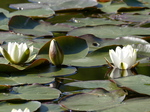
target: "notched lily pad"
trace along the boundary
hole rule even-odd
[[[36,21],[26,16],[13,16],[9,22],[9,29],[14,32],[23,34],[27,35],[40,36],[53,36],[52,32],[54,31],[57,32],[65,32],[69,31],[73,29],[72,27],[64,24],[57,24],[53,25],[50,23],[42,21]]]
[[[58,98],[61,92],[58,90],[57,89],[44,86],[38,85],[29,85],[31,86],[26,86],[14,87],[13,90],[13,94],[9,93],[0,93],[0,99],[3,100],[11,100],[15,99],[26,100],[50,100]]]
[[[114,92],[110,91],[110,92],[103,89],[95,89],[90,92],[88,93],[82,93],[70,95],[63,98],[61,100],[59,104],[64,107],[68,109],[79,111],[92,111],[102,109],[100,110],[112,107],[118,104],[123,101],[124,97],[125,97],[125,93],[122,91],[112,91]]]
[[[41,103],[37,101],[28,101],[30,102],[20,103],[12,103],[4,102],[0,102],[0,108],[1,112],[11,112],[12,109],[16,109],[19,110],[17,109],[25,110],[23,109],[27,108],[32,112],[37,110],[41,105]]]
[[[21,33],[27,35],[43,36],[50,36],[54,35],[49,31],[45,31],[40,29],[34,29],[37,25],[41,25],[40,24],[38,21],[34,21],[34,20],[26,16],[14,16],[10,19],[9,24],[9,29],[17,33]]]
[[[101,88],[105,89],[109,91],[120,89],[120,88],[117,87],[116,84],[108,80],[96,80],[92,81],[81,81],[69,83],[68,83],[64,85],[71,86],[72,86],[84,88]]]
[[[114,80],[119,87],[122,87],[127,89],[133,91],[143,94],[150,95],[150,88],[149,90],[150,86],[150,77],[142,75],[134,75],[136,76],[132,76],[116,79],[114,79]]]
[[[59,44],[64,53],[64,62],[63,62],[65,65],[66,61],[68,61],[66,62],[73,60],[71,59],[76,59],[86,56],[88,52],[88,48],[87,44],[85,40],[77,37],[69,36],[59,36],[61,37],[56,37],[55,39]],[[48,55],[49,51],[49,47],[50,41],[48,42],[40,49],[39,54],[38,56],[42,58],[44,58],[49,59]]]
[[[150,109],[149,103],[150,99],[149,97],[141,97],[139,98],[135,98],[127,100],[118,105],[113,107],[114,108],[110,108],[105,110],[100,110],[94,112],[127,112],[127,110],[131,112],[148,112]]]

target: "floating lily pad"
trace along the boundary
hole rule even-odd
[[[40,29],[35,29],[37,30],[33,29],[38,25],[41,24],[37,21],[34,21],[34,20],[28,17],[24,16],[13,16],[9,22],[9,29],[12,30],[17,33],[20,33],[28,35],[43,36],[52,36],[52,33],[47,31],[44,31]]]
[[[74,67],[62,67],[50,66],[49,68],[45,69],[44,68],[40,71],[42,72],[38,74],[42,77],[46,77],[59,76],[63,76],[73,74],[78,70]]]
[[[99,38],[93,35],[89,34],[85,35],[80,36],[80,38],[82,38],[86,40],[89,47],[90,47],[90,51],[93,50],[103,47],[111,45],[126,45],[130,44],[136,46],[140,46],[140,44],[144,45],[143,46],[143,47],[148,45],[149,43],[145,40],[140,38],[140,36],[132,36],[118,37],[114,39],[111,39]],[[140,47],[138,48],[141,49]],[[134,48],[137,48],[138,49],[137,47]],[[141,50],[139,50],[141,51],[143,50]]]
[[[59,10],[70,9],[74,9],[81,8],[82,9],[88,7],[96,6],[98,3],[96,1],[90,0],[81,0],[83,1],[79,0],[62,0],[64,1],[60,0],[54,0],[48,1],[50,0],[43,0],[45,1],[41,0],[28,0],[31,2],[43,4],[47,4],[49,6],[54,10]]]
[[[2,13],[0,13],[0,29],[3,30],[8,30],[8,23],[9,19]]]
[[[150,98],[148,97],[143,97],[139,98],[135,98],[127,100],[116,106],[115,106],[112,108],[104,110],[94,111],[97,112],[128,112],[126,111],[133,112],[145,112],[150,110],[150,108],[149,104]]]
[[[33,68],[43,64],[43,65],[46,64],[46,65],[50,62],[46,59],[38,59],[36,60],[30,64],[25,66],[17,65],[3,64],[1,62],[0,66],[1,70],[0,71],[2,72],[12,72],[21,70],[25,70]],[[8,70],[9,68],[9,71]]]
[[[27,41],[27,38],[30,38],[28,36],[20,35],[9,32],[0,32],[0,39],[1,43],[4,42],[4,43],[7,42],[22,42]]]
[[[57,104],[42,104],[40,108],[39,107],[39,112],[53,112],[51,111],[56,112],[61,112],[66,110],[68,110],[64,108]]]
[[[110,80],[96,80],[92,81],[80,81],[76,82],[68,83],[65,85],[78,87],[85,88],[101,88],[105,89],[109,91],[120,89],[120,88],[117,87],[115,83],[114,85],[114,83],[109,81]]]
[[[100,110],[105,109],[106,109],[114,106],[120,103],[124,98],[125,93],[123,91],[119,91],[109,92],[105,90],[101,89],[96,89],[88,93],[83,93],[75,94],[67,96],[62,99],[61,100],[59,104],[64,107],[68,109],[79,111],[92,111],[102,109]]]
[[[0,93],[0,99],[3,100],[11,100],[15,99],[26,100],[50,100],[58,98],[60,94],[60,91],[54,88],[46,87],[47,86],[35,85],[29,85],[31,86],[26,86],[14,87],[13,90],[14,93],[13,94],[9,93]]]
[[[101,25],[110,24],[108,25],[113,24],[117,25],[115,24],[119,25],[120,24],[125,24],[123,22],[119,21],[115,21],[109,20],[98,18],[73,18],[71,21],[73,22],[65,23],[66,24],[79,27],[84,26],[92,26]]]
[[[15,103],[1,102],[0,104],[0,108],[1,112],[11,112],[12,109],[16,109],[19,110],[17,109],[25,110],[23,109],[27,108],[32,112],[37,110],[41,105],[41,103],[37,101],[28,101],[30,102],[22,103]]]
[[[64,61],[63,63],[70,61],[73,59],[77,59],[83,57],[85,57],[88,52],[88,48],[87,44],[85,40],[77,37],[69,36],[59,36],[61,37],[57,37],[54,39],[58,42],[64,53]],[[49,51],[49,46],[50,42],[48,42],[40,49],[39,53],[39,57],[44,58],[45,58],[49,59],[48,55]]]
[[[12,75],[2,74],[0,76],[0,84],[2,87],[9,86],[21,85],[26,84],[30,84],[37,83],[42,84],[49,83],[55,80],[54,79],[53,77],[42,77],[38,74],[31,73],[33,72],[26,74],[28,73],[21,72],[17,73],[19,72],[15,73],[10,74]]]
[[[110,18],[113,19],[121,21],[135,22],[142,22],[150,19],[150,15],[136,15],[128,14],[118,15],[114,14],[116,15],[110,15]]]
[[[139,93],[144,94],[150,95],[150,91],[149,86],[150,88],[150,82],[149,84],[150,80],[150,77],[142,75],[134,75],[136,76],[132,76],[116,79],[113,80],[117,83],[117,86],[118,84],[120,88],[121,87],[134,91]]]
[[[28,17],[24,16],[13,16],[10,21],[9,24],[9,29],[17,33],[21,33],[26,35],[41,36],[53,36],[52,31],[63,32],[69,31],[73,29],[72,27],[71,29],[71,27],[64,24],[59,24],[53,25],[47,22],[40,21],[36,21]]]
[[[43,8],[41,9],[35,9],[21,10],[15,11],[11,13],[8,15],[6,16],[9,17],[10,17],[18,15],[22,15],[32,17],[40,17],[44,18],[49,17],[55,14],[55,13],[52,9],[48,8]]]
[[[103,26],[87,27],[83,27],[77,28],[67,33],[69,34],[66,35],[79,36],[87,34],[92,34],[96,36],[96,37],[103,38],[113,38],[125,36],[138,35],[150,35],[149,28],[145,28],[129,27],[123,27],[107,25],[108,26]]]

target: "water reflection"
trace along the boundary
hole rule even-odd
[[[133,70],[127,69],[122,70],[124,69],[113,68],[115,69],[112,69],[110,75],[107,77],[113,78],[117,78],[129,76],[135,75],[135,72]]]

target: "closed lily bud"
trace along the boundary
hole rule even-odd
[[[59,45],[55,39],[52,39],[50,43],[49,52],[49,56],[51,63],[55,65],[56,66],[58,66],[62,64],[63,63],[64,55],[63,51],[62,50]]]
[[[20,110],[22,109],[15,110],[17,109],[12,109],[12,111],[11,112],[29,112],[31,111],[27,108],[25,108],[24,111]]]
[[[10,41],[8,44],[8,48],[6,51],[4,48],[0,47],[0,51],[6,60],[8,60],[10,63],[15,64],[20,64],[24,63],[29,59],[31,54],[33,51],[33,46],[29,47],[28,47],[26,43],[23,43],[19,44],[15,42],[11,43]]]
[[[112,61],[112,64],[113,62],[115,68],[124,69],[130,69],[134,66],[138,64],[136,62],[137,54],[137,50],[132,47],[131,45],[126,45],[128,46],[125,46],[122,48],[118,46],[115,51],[113,49],[109,50],[109,54]]]

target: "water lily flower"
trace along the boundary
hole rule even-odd
[[[49,50],[49,56],[51,63],[57,66],[61,65],[63,63],[64,55],[63,51],[62,50],[59,45],[55,39],[52,39],[50,43]]]
[[[113,62],[115,68],[124,69],[130,69],[138,64],[139,63],[136,63],[137,54],[137,50],[132,47],[131,45],[126,45],[128,46],[125,46],[122,48],[118,46],[117,45],[115,52],[113,49],[109,50],[109,54],[112,61],[112,64]]]
[[[12,109],[12,111],[11,112],[29,112],[31,111],[27,108],[25,108],[24,111],[23,111],[20,109],[16,110],[18,109]]]
[[[31,54],[33,51],[33,46],[29,47],[28,47],[26,43],[23,43],[19,44],[15,42],[8,42],[8,46],[7,51],[5,49],[1,47],[0,46],[0,51],[6,60],[8,60],[10,63],[15,64],[21,64],[27,61],[28,60],[33,60],[30,58],[36,58],[33,56],[31,56]]]

